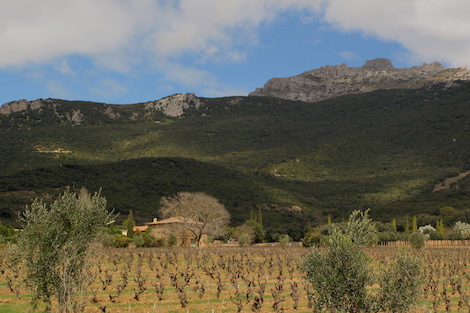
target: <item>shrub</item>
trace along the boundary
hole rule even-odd
[[[412,248],[416,249],[420,249],[425,246],[425,235],[422,234],[418,232],[414,232],[409,235],[408,240],[410,243]]]
[[[126,236],[119,234],[118,235],[114,235],[114,247],[117,248],[125,248],[129,246],[130,239]]]
[[[165,243],[165,238],[157,238],[153,235],[147,232],[135,232],[134,235],[133,241],[137,248],[138,247],[163,247]]]
[[[252,237],[248,234],[243,234],[238,237],[238,242],[240,246],[241,247],[245,247],[243,246],[250,245],[252,242]]]
[[[460,233],[454,233],[456,232],[449,234],[448,239],[451,240],[462,240],[464,239]]]
[[[321,235],[326,236],[330,235],[332,231],[333,225],[334,224],[328,224],[324,225],[318,225],[320,226],[316,227],[316,231],[320,233]]]
[[[438,232],[432,232],[430,233],[429,234],[429,239],[432,240],[443,240],[444,236]]]
[[[250,244],[255,240],[256,236],[253,228],[245,223],[239,226],[235,227],[231,235],[231,237],[235,239],[239,242],[242,241],[246,244]],[[243,236],[242,240],[240,238]]]
[[[101,242],[104,247],[114,247],[114,235],[108,234],[104,236]]]
[[[102,243],[104,247],[123,248],[128,247],[130,240],[128,237],[121,234],[117,234],[113,235],[109,234],[103,237]]]
[[[307,280],[311,282],[318,293],[318,297],[315,303],[315,311],[321,311],[325,306],[327,310],[345,312],[359,312],[366,309],[367,305],[366,296],[366,286],[372,283],[371,269],[369,267],[369,260],[367,256],[359,247],[357,243],[352,242],[350,237],[340,232],[335,232],[330,236],[329,248],[326,252],[322,252],[319,248],[313,247],[310,253],[307,257],[304,263],[304,268]]]
[[[254,241],[257,242],[263,242],[264,238],[265,240],[266,233],[262,225],[254,220],[252,219],[251,219],[245,222],[245,224],[246,226],[251,227],[254,233]]]
[[[378,235],[378,241],[381,242],[385,242],[396,241],[398,240],[398,236],[397,232],[391,231],[386,231],[384,232],[379,232]]]
[[[165,238],[161,238],[161,237],[158,238],[151,234],[146,232],[145,232],[141,235],[143,235],[144,243],[144,247],[163,247],[165,244]]]
[[[292,243],[292,238],[287,234],[283,234],[278,237],[278,241],[281,247],[286,247],[291,241]]]
[[[321,239],[323,236],[319,233],[307,232],[305,235],[301,240],[302,244],[302,246],[306,247],[319,246],[320,244]]]
[[[393,262],[390,265],[379,278],[379,283],[381,287],[375,302],[376,309],[379,309],[385,312],[407,312],[409,307],[418,297],[422,280],[421,269],[422,265],[418,258],[406,254],[404,250],[401,250],[398,254],[397,259]]]
[[[140,232],[134,232],[133,235],[133,241],[136,247],[144,247],[145,243],[145,240],[143,234]]]
[[[168,238],[168,246],[171,247],[175,246],[177,243],[177,237],[172,233],[171,232]]]
[[[5,243],[14,240],[15,235],[15,231],[13,226],[9,225],[4,225],[0,224],[0,243]]]

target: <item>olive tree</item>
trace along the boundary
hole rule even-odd
[[[106,200],[98,193],[91,195],[83,188],[78,194],[67,190],[48,206],[37,199],[19,216],[24,228],[18,237],[16,255],[24,259],[27,272],[27,283],[31,287],[33,295],[32,305],[36,306],[41,302],[45,304],[45,311],[51,311],[51,298],[55,296],[58,302],[58,312],[78,312],[83,310],[85,303],[81,298],[87,285],[88,273],[94,250],[92,245],[105,226],[112,222],[113,217],[106,209]]]
[[[219,235],[223,232],[224,228],[228,223],[230,218],[229,212],[225,209],[224,205],[215,198],[207,194],[200,192],[179,192],[175,197],[162,197],[161,204],[160,213],[163,218],[175,217],[181,220],[183,227],[195,237],[198,247],[200,244],[201,238],[203,234]]]
[[[327,251],[322,250],[316,247],[312,248],[304,263],[304,269],[306,273],[306,278],[314,287],[318,295],[315,304],[315,310],[320,311],[325,308],[333,312],[357,312],[366,311],[369,306],[366,288],[372,284],[372,271],[369,264],[369,259],[365,252],[360,249],[357,243],[353,242],[349,236],[341,232],[334,230],[329,239],[329,247]]]
[[[321,311],[326,308],[330,312],[358,313],[363,312],[406,312],[411,304],[417,299],[422,280],[421,271],[421,263],[418,258],[409,255],[402,251],[394,261],[388,263],[388,267],[381,270],[379,276],[374,276],[370,258],[362,247],[373,242],[375,229],[371,225],[367,214],[361,214],[355,211],[344,228],[333,227],[326,251],[314,246],[304,262],[304,269],[306,273],[306,279],[311,283],[316,292],[315,311]],[[376,294],[370,292],[371,287],[378,282],[379,287]]]
[[[351,240],[360,246],[370,246],[376,244],[378,240],[378,234],[375,226],[372,221],[368,216],[369,210],[362,211],[356,210],[350,214],[347,223],[343,227],[339,226],[342,231],[351,238]]]

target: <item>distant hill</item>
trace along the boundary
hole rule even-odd
[[[453,206],[463,213],[470,208],[470,175],[458,180],[448,188],[433,193],[436,184],[470,170],[470,82],[456,81],[451,84],[443,83],[416,89],[391,89],[338,97],[312,103],[259,96],[253,97],[201,98],[192,94],[176,95],[146,103],[119,105],[53,99],[11,102],[0,109],[0,219],[4,222],[12,222],[17,212],[37,197],[50,201],[67,186],[74,188],[86,186],[93,191],[102,188],[110,206],[125,217],[129,209],[134,209],[139,222],[147,221],[156,215],[161,196],[173,195],[179,191],[204,191],[220,199],[231,212],[234,226],[248,218],[250,210],[261,208],[264,213],[265,225],[270,232],[288,232],[297,239],[308,225],[326,221],[329,214],[339,221],[355,208],[371,208],[374,218],[385,221],[414,214],[435,214],[441,206]]]

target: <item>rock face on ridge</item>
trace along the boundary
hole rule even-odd
[[[52,103],[51,99],[45,99],[47,100],[40,99],[32,101],[28,101],[24,99],[22,100],[14,101],[7,103],[3,104],[0,108],[0,115],[9,115],[17,112],[24,111],[29,109],[34,110],[39,110],[47,105]]]
[[[115,105],[100,103],[77,101],[69,101],[57,99],[40,99],[32,101],[24,100],[13,101],[0,106],[0,123],[8,120],[13,121],[19,117],[16,121],[24,120],[47,121],[53,123],[58,123],[75,125],[79,125],[91,123],[98,123],[121,120],[136,120],[140,118],[154,117],[161,113],[170,117],[180,117],[188,110],[194,109],[196,110],[204,107],[204,99],[198,97],[191,93],[186,94],[177,94],[158,100],[132,105]],[[125,108],[131,106],[131,111]]]
[[[58,109],[59,105],[52,99],[38,99],[33,101],[23,100],[14,101],[7,103],[3,104],[0,108],[0,116],[3,115],[7,116],[14,113],[21,112],[25,113],[29,111],[33,111],[38,113],[42,113],[44,111],[48,111],[52,112],[52,115],[62,121],[69,123],[73,125],[80,125],[84,120],[84,116],[80,109],[73,109],[69,111],[60,113]],[[108,113],[111,114],[111,113],[108,109]]]
[[[145,103],[144,106],[148,114],[150,114],[154,111],[159,111],[168,116],[173,117],[179,117],[183,114],[186,109],[193,108],[198,109],[201,107],[202,103],[198,97],[196,97],[194,93],[189,93],[185,94],[177,94],[163,98],[162,99]]]
[[[258,88],[249,96],[269,96],[293,100],[299,100],[309,102],[314,102],[338,96],[368,92],[379,89],[393,89],[398,88],[415,89],[435,84],[441,82],[450,82],[458,80],[470,80],[470,72],[465,67],[459,68],[447,68],[436,62],[408,68],[395,68],[390,60],[383,58],[369,60],[361,67],[349,67],[345,64],[330,66],[326,66],[306,72],[296,76],[285,78],[272,78],[262,88]]]

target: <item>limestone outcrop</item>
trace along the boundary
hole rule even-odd
[[[48,104],[52,103],[52,99],[45,99],[47,100],[40,99],[32,101],[28,101],[24,99],[21,100],[15,101],[14,101],[4,104],[0,107],[0,115],[10,115],[10,114],[22,111],[31,110],[37,111]]]
[[[187,93],[185,94],[177,94],[154,101],[148,102],[144,105],[146,111],[148,115],[152,114],[155,111],[159,111],[168,116],[173,117],[180,117],[187,110],[191,108],[198,109],[202,106],[202,103],[198,97],[196,97],[194,93]]]
[[[338,96],[368,92],[379,89],[393,89],[397,88],[410,89],[415,89],[435,84],[441,82],[450,82],[458,80],[470,80],[470,72],[466,67],[458,68],[447,68],[436,62],[408,68],[395,68],[389,59],[379,58],[380,59],[369,60],[361,67],[349,67],[345,64],[330,66],[326,66],[306,72],[296,76],[285,78],[272,78],[262,88],[258,88],[249,96],[269,96],[292,100],[299,100],[309,102],[319,101]]]

